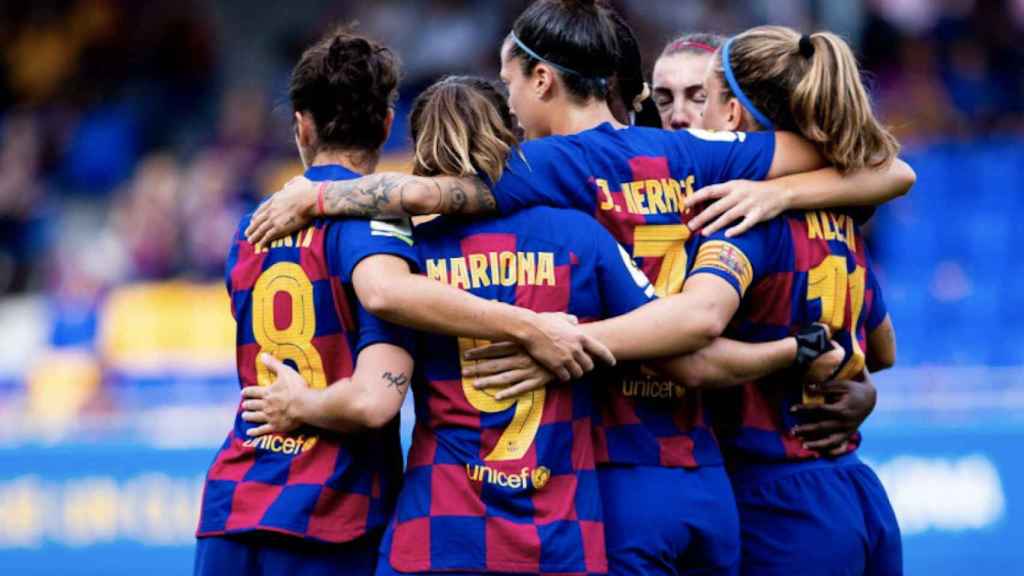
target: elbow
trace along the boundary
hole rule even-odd
[[[382,428],[392,421],[395,415],[372,402],[364,400],[359,402],[352,408],[353,414],[352,421],[360,427],[368,429],[378,429]]]
[[[712,341],[722,335],[728,326],[730,318],[722,314],[718,314],[716,309],[708,309],[698,324],[697,335],[701,342],[700,349],[710,345]]]
[[[894,168],[896,183],[896,197],[905,195],[909,192],[916,182],[916,173],[911,166],[901,159],[897,158],[894,162]]]
[[[895,349],[891,353],[874,355],[871,359],[869,368],[871,372],[877,372],[891,368],[895,365],[896,362]]]
[[[365,284],[359,292],[359,296],[360,304],[370,313],[380,318],[387,320],[393,319],[401,306],[397,291],[386,286],[384,282],[377,280]]]

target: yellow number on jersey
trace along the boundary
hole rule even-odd
[[[473,386],[475,378],[462,377],[462,388],[468,402],[475,408],[484,413],[493,413],[505,411],[514,405],[515,409],[512,420],[500,436],[494,448],[483,460],[490,461],[518,460],[524,456],[537,435],[543,411],[547,391],[543,388],[514,397],[499,401],[494,398],[494,392],[490,389],[478,390]],[[462,359],[465,352],[473,348],[488,345],[488,341],[469,338],[459,338],[459,354]],[[459,361],[463,363],[472,361]]]
[[[847,379],[860,373],[865,367],[865,356],[859,344],[856,333],[856,327],[863,307],[866,287],[866,270],[858,265],[852,274],[847,272],[847,259],[843,256],[829,255],[816,267],[809,271],[807,297],[809,301],[820,300],[822,312],[819,321],[829,326],[834,333],[844,329],[847,295],[849,294],[851,321],[849,329],[853,350],[850,358],[837,374],[836,379]],[[809,395],[804,392],[804,403],[823,403],[823,397]]]
[[[685,278],[687,263],[687,254],[684,246],[691,234],[689,228],[685,225],[653,225],[637,226],[634,230],[634,242],[633,257],[662,257],[663,259],[658,277],[654,283],[656,293],[659,297],[679,293],[682,289]]]
[[[316,328],[316,317],[313,299],[313,285],[299,264],[288,262],[281,262],[270,267],[260,275],[251,293],[253,306],[252,311],[253,332],[261,352],[267,352],[282,361],[292,360],[305,381],[313,388],[326,388],[326,381],[321,356],[312,343]],[[275,316],[275,298],[280,292],[290,296],[290,324],[278,329],[278,320]],[[264,386],[273,383],[272,373],[256,358],[257,383]]]

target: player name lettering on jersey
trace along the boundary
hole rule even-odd
[[[670,214],[682,213],[687,211],[684,204],[685,198],[694,195],[695,175],[690,175],[682,180],[668,178],[636,180],[622,183],[621,188],[613,193],[607,179],[595,178],[595,184],[601,192],[601,201],[599,207],[602,211],[623,212],[623,207],[619,200],[621,196],[627,213],[641,215]]]
[[[856,252],[856,239],[854,219],[844,214],[839,214],[827,211],[807,211],[805,215],[809,239],[820,239],[843,242],[847,245],[852,252]]]
[[[531,487],[535,490],[541,490],[546,486],[551,475],[551,470],[544,466],[534,468],[524,467],[518,472],[509,473],[483,464],[475,464],[465,463],[467,476],[471,481],[485,483],[513,489],[520,489],[525,490]]]
[[[314,235],[315,227],[311,226],[292,234],[288,235],[272,242],[268,245],[264,245],[255,249],[255,253],[262,253],[277,248],[290,248],[294,247],[305,248],[310,248]]]
[[[554,252],[523,252],[499,251],[501,252],[478,253],[456,258],[426,259],[426,275],[430,278],[463,290],[494,286],[556,286],[556,281]]]
[[[247,439],[242,446],[265,450],[276,453],[290,454],[294,455],[309,451],[316,445],[318,438],[315,436],[306,437],[302,436],[295,438],[273,434],[275,435],[265,435],[254,438]]]

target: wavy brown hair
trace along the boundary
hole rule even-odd
[[[760,26],[741,33],[733,39],[729,49],[730,62],[736,81],[755,107],[774,123],[776,129],[797,132],[816,144],[825,158],[840,171],[844,173],[869,166],[874,167],[888,163],[897,156],[900,147],[895,137],[876,118],[855,57],[845,41],[831,32],[817,32],[809,35],[810,45],[801,51],[801,35],[792,29],[779,26]],[[728,97],[734,96],[725,80],[720,49],[716,54],[716,70]]]
[[[312,114],[320,148],[375,150],[383,145],[387,135],[387,116],[396,97],[399,77],[399,60],[390,49],[364,36],[356,34],[347,25],[333,29],[305,51],[292,73],[289,89],[289,95],[294,111]]]
[[[422,176],[460,176],[485,175],[493,182],[500,178],[509,154],[519,144],[506,98],[494,83],[480,78],[463,76],[449,76],[430,86],[416,98],[410,117],[410,124],[414,145],[414,174]]]

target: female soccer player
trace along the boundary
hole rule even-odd
[[[411,375],[411,362],[404,333],[367,313],[364,304],[374,304],[381,270],[402,270],[405,289],[432,299],[425,325],[431,328],[430,313],[443,319],[443,327],[471,337],[528,340],[539,337],[538,357],[547,355],[554,368],[580,375],[592,366],[587,349],[600,356],[604,348],[591,346],[570,323],[513,306],[484,300],[410,273],[409,262],[416,262],[407,225],[359,220],[335,222],[320,220],[292,235],[260,248],[238,236],[229,256],[226,278],[238,327],[238,365],[240,384],[247,389],[271,383],[270,372],[289,360],[315,389],[350,375],[362,386],[401,388]],[[308,427],[297,434],[250,438],[248,422],[241,412],[209,471],[204,492],[195,567],[196,574],[248,573],[372,573],[381,531],[392,510],[402,469],[397,427],[393,419],[355,405],[361,424],[380,429],[356,437]],[[311,181],[343,180],[372,172],[389,130],[398,77],[397,62],[389,50],[363,37],[337,30],[306,51],[293,72],[290,95],[295,114],[297,147]]]
[[[543,0],[532,5],[520,17],[502,48],[502,76],[509,87],[512,106],[531,141],[511,157],[501,179],[489,185],[479,178],[421,177],[392,174],[375,176],[352,183],[335,183],[313,187],[301,181],[272,198],[260,211],[247,233],[253,241],[262,242],[317,214],[370,216],[438,213],[512,212],[529,205],[544,204],[572,207],[598,218],[632,253],[661,294],[671,295],[618,320],[600,335],[621,348],[623,359],[661,357],[698,350],[723,330],[740,302],[724,280],[706,275],[680,289],[687,266],[683,248],[690,235],[684,201],[699,187],[736,178],[757,179],[817,168],[822,160],[816,150],[794,134],[674,133],[617,125],[606,103],[608,77],[613,75],[618,56],[608,9],[591,3]],[[624,570],[672,573],[697,566],[732,571],[738,558],[738,531],[730,492],[716,444],[707,429],[699,393],[664,399],[660,386],[629,374],[615,393],[598,429],[599,453],[612,484],[632,485],[605,500],[605,514],[617,514],[620,541],[607,541],[612,564]],[[914,177],[905,164],[895,162],[868,174],[877,181],[854,191],[856,198],[880,201],[905,191]],[[629,498],[640,484],[672,486],[656,506],[637,507]],[[403,308],[384,304],[377,312],[392,319]],[[822,196],[813,189],[800,201]],[[638,537],[649,532],[657,535],[653,540]]]
[[[723,40],[721,36],[705,33],[695,33],[684,35],[668,43],[656,61],[652,72],[653,95],[661,120],[662,127],[671,130],[679,130],[691,128],[702,128],[701,119],[705,97],[703,82],[708,63]]]
[[[604,572],[606,568],[591,426],[594,391],[609,384],[607,371],[565,386],[538,389],[508,400],[478,389],[459,353],[480,341],[423,336],[418,347],[419,369],[412,382],[418,414],[407,474],[394,522],[385,541],[378,574],[458,570],[512,572]],[[431,277],[486,297],[497,298],[542,311],[569,312],[592,320],[627,312],[649,301],[654,290],[609,235],[592,219],[573,211],[531,208],[503,218],[472,223],[444,218],[416,228],[416,241],[421,266]],[[417,175],[481,173],[497,181],[509,151],[516,146],[506,101],[491,84],[474,78],[448,78],[427,89],[415,102],[411,123],[415,142]],[[260,408],[244,416],[269,422],[253,433],[287,432],[303,422],[346,428],[364,421],[363,413],[375,414],[378,421],[386,421],[397,413],[405,388],[385,391],[358,383],[359,369],[352,383],[311,390],[293,369],[277,365],[278,385],[243,391],[244,396],[261,400]],[[735,354],[778,369],[790,364],[797,346],[793,341],[747,345]],[[518,378],[550,379],[546,371],[536,366],[524,370]],[[553,237],[545,232],[555,227],[564,233]]]
[[[791,429],[806,422],[791,412],[808,400],[799,382],[781,375],[746,385],[731,407],[739,422],[724,425],[720,439],[729,461],[741,519],[744,574],[902,574],[900,535],[893,511],[878,477],[855,456],[856,440],[838,452],[839,458],[825,459],[802,446]],[[726,334],[751,342],[768,339],[809,320],[828,322],[849,356],[839,377],[857,377],[867,368],[884,369],[895,361],[894,333],[857,226],[849,216],[825,211],[791,212],[731,239],[717,232],[700,246],[691,278],[708,273],[727,279],[743,300],[743,311]],[[707,73],[704,121],[709,128],[729,130],[797,129],[820,142],[825,157],[842,172],[891,162],[899,148],[894,138],[874,119],[852,52],[840,38],[826,31],[804,36],[784,27],[759,27],[728,40],[716,54]],[[774,93],[764,86],[779,87]]]

